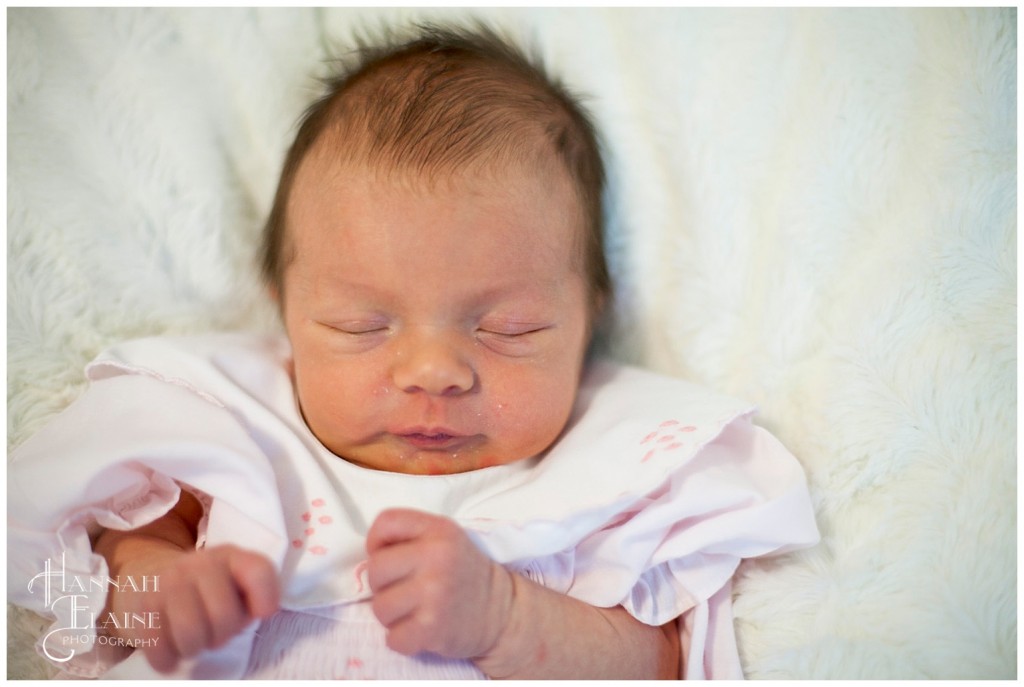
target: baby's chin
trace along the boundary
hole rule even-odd
[[[404,452],[377,451],[349,453],[341,456],[345,460],[355,465],[369,469],[413,475],[446,475],[463,473],[512,463],[527,459],[532,456],[509,455],[505,456],[493,453],[468,451],[462,452],[452,452],[425,450]]]

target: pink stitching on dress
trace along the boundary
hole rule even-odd
[[[327,549],[324,545],[315,544],[307,548],[308,552],[314,555],[323,555],[327,553]],[[316,534],[316,530],[314,527],[306,526],[303,530],[303,534],[306,540],[305,544],[311,544],[309,538]],[[330,515],[320,515],[316,520],[323,525],[329,525],[334,521]],[[323,498],[318,497],[311,500],[310,503],[314,508],[322,508],[326,503]],[[307,524],[311,522],[313,515],[311,511],[305,511],[300,516],[301,520]],[[301,548],[304,544],[303,540],[299,539],[292,540],[292,546],[296,548]]]
[[[362,575],[366,570],[368,566],[368,560],[363,560],[354,568],[354,575],[356,580],[358,593],[362,593],[364,590],[364,585],[362,579]]]
[[[188,390],[204,400],[219,408],[226,409],[226,405],[217,398],[195,386],[187,380],[182,378],[164,375],[148,367],[109,360],[95,360],[86,367],[87,374],[95,367],[108,366],[130,374],[139,374],[151,377],[163,382]]]
[[[639,462],[645,463],[653,457],[660,451],[675,451],[685,446],[688,442],[676,433],[689,433],[697,431],[698,427],[691,425],[676,427],[681,424],[678,420],[667,420],[659,424],[659,429],[646,435],[640,442],[641,445],[647,444],[653,441],[655,445],[643,455]]]

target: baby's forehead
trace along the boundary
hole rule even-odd
[[[501,201],[510,200],[512,205],[494,201],[495,213],[529,216],[529,211],[541,204],[547,210],[543,222],[555,246],[568,236],[571,260],[577,266],[585,262],[585,211],[572,178],[564,168],[553,163],[544,165],[528,164],[505,165],[482,159],[472,166],[429,173],[417,169],[387,167],[341,156],[335,150],[313,150],[296,179],[292,194],[292,220],[335,211],[327,208],[342,208],[342,218],[349,198],[357,197],[375,203],[396,205],[398,197],[413,201],[399,203],[411,220],[427,215],[440,200],[450,207],[476,207],[483,200]],[[506,217],[491,217],[505,224],[509,237],[520,232],[528,233],[532,226],[520,226]]]
[[[480,156],[454,167],[425,169],[411,165],[388,165],[379,159],[369,160],[349,147],[339,150],[328,141],[323,141],[311,149],[295,180],[292,196],[322,197],[332,195],[340,189],[358,186],[363,188],[372,187],[384,203],[390,188],[410,192],[424,198],[441,196],[450,197],[464,195],[467,199],[471,197],[507,195],[510,188],[521,187],[520,181],[534,181],[537,186],[562,198],[565,214],[574,217],[582,212],[582,205],[572,176],[558,158],[553,154],[546,160],[542,159],[510,162],[499,156],[494,157]],[[520,200],[526,205],[532,199],[524,197]]]

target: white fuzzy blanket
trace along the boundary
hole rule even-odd
[[[824,540],[814,550],[744,567],[736,588],[737,633],[746,673],[753,678],[1004,678],[1016,676],[1016,14],[1015,10],[761,10],[621,9],[339,10],[11,9],[8,15],[8,440],[14,447],[83,390],[82,366],[108,343],[145,334],[277,326],[251,262],[285,147],[328,56],[345,47],[354,27],[419,18],[483,16],[536,43],[553,69],[586,95],[607,142],[610,183],[610,253],[619,290],[618,323],[608,342],[614,355],[760,403],[760,421],[786,443],[807,467]],[[10,677],[44,676],[27,635],[34,619],[9,611]]]

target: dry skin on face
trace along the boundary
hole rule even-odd
[[[318,439],[336,455],[364,467],[407,473],[448,474],[512,462],[542,453],[562,432],[575,399],[588,335],[588,292],[578,257],[580,210],[568,174],[519,167],[485,174],[461,174],[429,185],[400,174],[374,174],[370,169],[329,160],[315,154],[302,162],[288,208],[289,241],[294,257],[284,273],[282,302],[286,329],[293,347],[295,383],[304,418]]]

